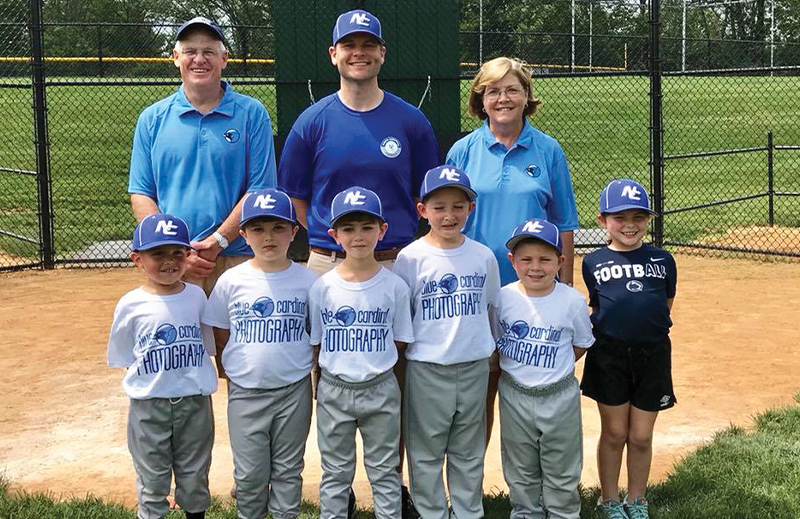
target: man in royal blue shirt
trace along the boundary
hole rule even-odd
[[[228,55],[219,26],[206,18],[198,17],[188,21],[179,28],[173,53],[175,65],[180,71],[183,84],[177,92],[151,105],[142,112],[137,123],[132,152],[128,191],[131,197],[131,205],[137,221],[156,212],[175,214],[187,221],[195,250],[189,255],[186,279],[200,286],[209,294],[221,272],[251,257],[252,251],[238,234],[241,201],[246,193],[276,185],[276,167],[270,119],[263,105],[255,99],[235,92],[230,85],[221,81],[221,73],[227,63]]]
[[[344,256],[343,251],[327,233],[330,222],[330,205],[335,194],[356,184],[375,191],[383,202],[388,231],[376,250],[376,258],[389,267],[400,249],[412,241],[418,224],[415,200],[425,173],[439,164],[439,149],[431,126],[420,110],[378,86],[378,76],[386,51],[379,19],[367,11],[355,10],[339,15],[335,25],[329,55],[340,76],[340,89],[306,109],[295,122],[284,146],[278,171],[278,185],[289,194],[296,206],[299,221],[308,230],[310,250],[308,266],[321,274],[333,268]]]

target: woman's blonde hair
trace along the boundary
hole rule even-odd
[[[523,112],[523,117],[535,114],[542,101],[537,98],[533,97],[531,83],[531,70],[521,62],[515,59],[504,57],[498,57],[483,64],[473,81],[470,91],[468,110],[470,114],[484,121],[489,116],[484,112],[483,95],[487,86],[500,80],[510,72],[514,74],[519,80],[526,92],[527,102]]]

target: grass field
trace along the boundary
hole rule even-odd
[[[800,406],[793,405],[780,409],[769,410],[756,417],[753,431],[734,426],[716,434],[713,440],[678,462],[666,480],[648,489],[647,496],[650,501],[650,514],[653,519],[794,519],[800,516],[800,444]],[[134,511],[93,498],[61,501],[45,495],[16,495],[8,492],[8,482],[0,480],[0,517],[19,519],[59,519],[76,518],[134,519]],[[507,519],[511,509],[506,495],[495,495],[484,498],[485,519]],[[594,509],[599,492],[596,488],[581,489],[582,506],[581,519],[599,519]],[[215,501],[207,514],[207,519],[236,519],[235,506],[229,501]],[[313,519],[319,517],[315,505],[304,502],[299,519]],[[357,519],[374,519],[370,510],[360,510]],[[166,519],[178,519],[185,516],[180,512],[171,512]]]
[[[48,120],[56,250],[59,258],[68,258],[75,251],[94,241],[128,238],[135,224],[127,205],[126,185],[131,142],[137,115],[143,108],[175,90],[173,86],[111,86],[98,83],[91,86],[52,86],[47,89]],[[647,78],[622,76],[590,78],[534,78],[534,88],[545,104],[533,123],[561,141],[571,166],[581,226],[593,228],[597,197],[603,185],[612,178],[628,175],[649,184],[649,83]],[[800,144],[800,81],[794,77],[664,77],[664,150],[666,155],[766,145],[766,131],[773,131],[776,144]],[[666,161],[665,173],[666,209],[767,191],[767,153],[763,152]],[[689,240],[725,232],[730,227],[767,223],[767,199],[763,198],[667,216],[665,230],[669,240]],[[7,137],[0,142],[0,168],[35,170],[30,89],[3,89],[0,98],[0,133]],[[38,234],[35,178],[0,171],[0,229],[35,238]],[[775,154],[775,186],[778,191],[800,191],[800,152],[782,151]],[[776,224],[786,226],[800,226],[800,198],[780,198],[776,203]],[[276,120],[274,87],[243,85],[236,89],[261,100]],[[0,235],[0,250],[27,257],[36,257],[37,247]],[[469,131],[478,123],[465,116],[461,129]],[[468,82],[462,82],[463,101],[468,93]]]

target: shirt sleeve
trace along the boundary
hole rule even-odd
[[[573,334],[573,345],[582,348],[587,348],[591,347],[595,340],[592,331],[592,327],[587,306],[582,296],[578,296],[574,305],[575,309],[574,315],[572,320]]]
[[[489,259],[487,271],[487,275],[485,292],[487,297],[487,304],[491,307],[498,307],[500,303],[500,282],[499,267],[495,256],[489,251]]]
[[[410,292],[405,283],[398,280],[395,290],[395,312],[393,326],[393,332],[394,340],[407,343],[411,343],[415,341],[410,305]]]
[[[131,158],[129,176],[128,193],[145,195],[157,201],[157,192],[153,173],[151,156],[152,136],[150,133],[148,112],[146,111],[139,115],[135,129]]]
[[[228,306],[228,296],[227,283],[221,278],[214,288],[205,306],[202,317],[202,324],[223,329],[230,329],[230,316]]]
[[[413,179],[412,192],[415,198],[419,196],[421,184],[427,171],[440,165],[440,151],[432,126],[425,116],[421,114],[416,137],[416,141],[412,147],[413,153]]]
[[[311,191],[313,175],[313,151],[303,137],[298,132],[293,126],[285,142],[282,152],[277,175],[278,186],[284,190],[290,197],[308,201],[311,197]]]
[[[134,342],[134,336],[130,320],[126,314],[124,303],[120,302],[115,308],[113,320],[109,336],[107,351],[107,363],[110,367],[123,368],[127,368],[135,362],[135,356],[133,352]]]
[[[558,227],[560,231],[574,230],[578,228],[578,215],[570,173],[565,155],[561,147],[557,145],[553,162],[549,175],[551,185],[552,201],[547,208],[547,219]]]
[[[676,264],[674,258],[671,254],[668,254],[667,269],[667,280],[666,295],[668,299],[672,299],[676,296],[677,278],[677,269]]]
[[[250,123],[247,164],[247,191],[251,192],[259,189],[275,187],[277,182],[277,175],[273,137],[270,118],[262,103],[257,102],[257,108],[252,116]]]
[[[411,295],[414,285],[411,270],[412,266],[410,261],[406,254],[405,255],[402,250],[398,255],[392,268],[392,272],[399,276],[405,283],[409,289],[410,307],[410,312],[413,318],[415,311],[415,299]]]
[[[205,324],[201,324],[201,331],[206,351],[209,356],[216,356],[216,344],[214,336],[212,327]]]
[[[584,284],[586,285],[589,297],[589,303],[592,308],[596,308],[596,281],[590,269],[589,263],[587,260],[588,256],[584,256],[581,267]]]
[[[501,296],[499,300],[497,306],[489,306],[489,320],[491,332],[495,343],[502,337],[502,328],[500,325],[500,317],[502,314],[502,309],[503,299]]]
[[[310,333],[309,332],[310,343],[313,347],[321,344],[322,330],[322,323],[320,315],[320,299],[322,291],[321,288],[321,284],[319,281],[314,283],[311,288],[309,294]]]

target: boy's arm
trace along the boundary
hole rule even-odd
[[[669,298],[667,301],[667,304],[670,311],[672,310],[673,303],[674,301],[674,296],[673,298]]]
[[[394,341],[397,349],[398,359],[393,370],[402,393],[404,387],[405,375],[407,361],[405,356],[405,352],[407,347],[407,343],[399,341]]]
[[[321,375],[321,370],[319,364],[320,345],[318,344],[316,345],[312,345],[312,386],[314,390],[313,398],[316,399],[319,382]]]
[[[586,353],[587,349],[588,348],[584,348],[573,346],[573,349],[575,358],[575,362],[576,362]]]
[[[221,328],[213,327],[213,332],[216,349],[215,361],[217,366],[219,377],[226,379],[228,378],[222,363],[222,354],[230,336],[230,330]]]

